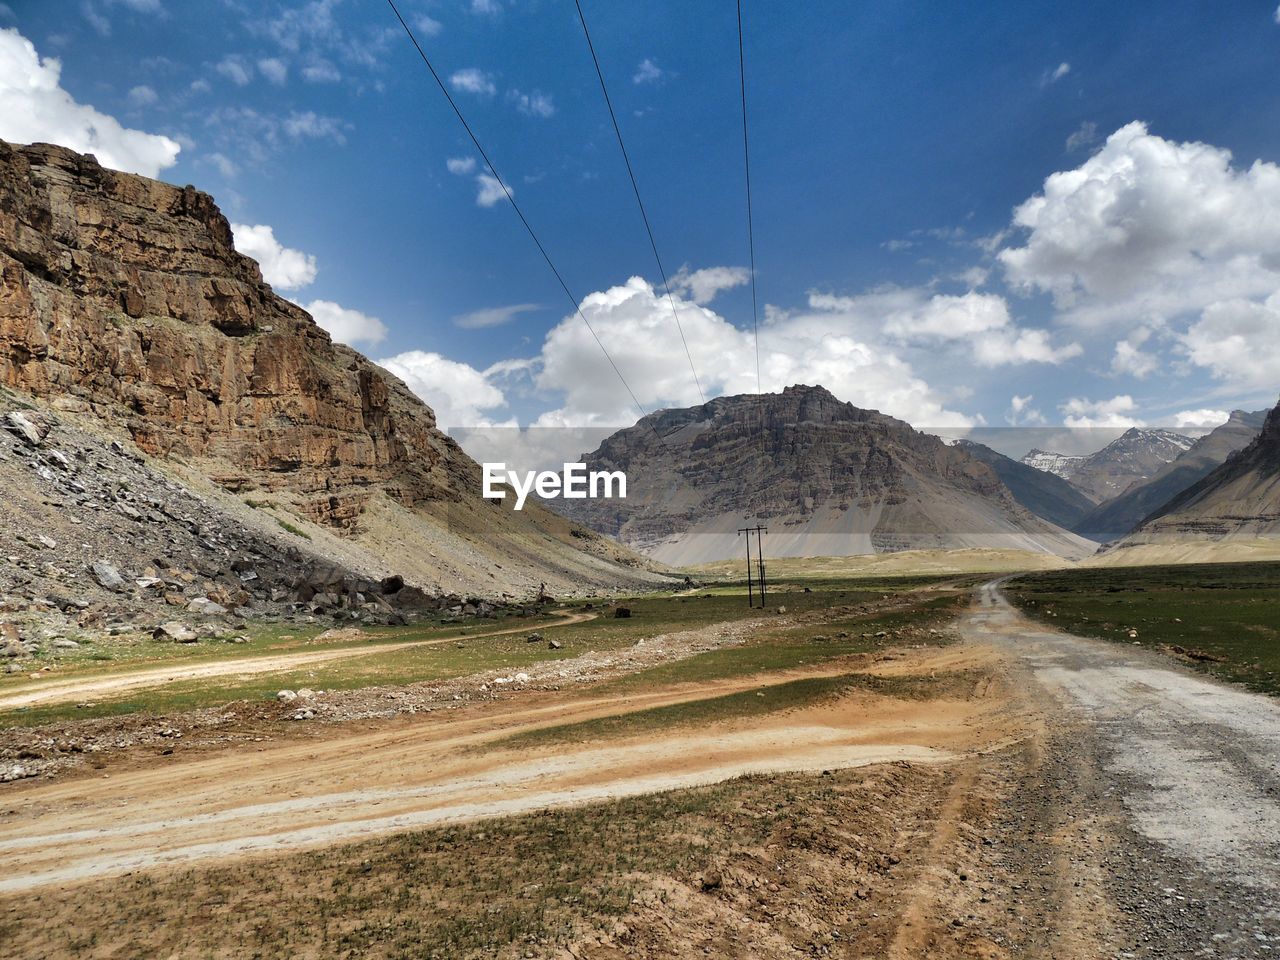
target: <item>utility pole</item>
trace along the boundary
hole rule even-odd
[[[763,535],[768,532],[766,527],[757,524],[755,528],[757,539],[758,565],[759,583],[761,602],[761,607],[765,607],[765,585],[766,581],[765,570],[765,565],[763,557]]]
[[[739,536],[746,535],[746,550],[747,572],[748,590],[749,608],[754,607],[753,585],[752,574],[751,537],[754,528],[740,528],[737,532]]]

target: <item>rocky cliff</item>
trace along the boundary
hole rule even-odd
[[[1078,556],[1091,552],[1093,546],[1023,509],[991,468],[962,448],[918,432],[902,421],[840,401],[822,387],[793,386],[778,394],[718,398],[698,407],[657,412],[609,438],[585,459],[590,469],[623,469],[629,478],[626,501],[565,501],[563,508],[576,519],[666,563],[699,563],[739,556],[745,547],[735,530],[748,522],[769,525],[768,552],[775,556],[839,556],[924,548],[981,547],[1016,548]]]
[[[479,499],[479,467],[436,427],[433,414],[401,382],[356,352],[333,342],[301,308],[278,296],[264,282],[256,262],[234,251],[230,226],[208,194],[106,169],[93,158],[51,145],[13,146],[0,141],[0,384],[66,415],[80,416],[125,436],[166,468],[211,480],[225,491],[274,499],[299,519],[346,538],[358,566],[406,573],[424,585],[518,593],[545,581],[567,587],[609,582],[630,558],[602,541],[576,536],[561,519],[541,510],[513,515]]]

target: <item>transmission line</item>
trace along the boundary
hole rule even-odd
[[[642,419],[648,415],[592,325],[583,312],[577,299],[572,292],[512,194],[444,83],[393,0],[387,1],[398,21],[467,133],[491,174],[500,187],[573,307],[575,313],[580,317],[631,398]],[[665,446],[665,439],[651,422],[651,428]]]
[[[623,138],[602,71],[585,18],[580,0],[574,0],[584,34],[593,62],[600,86],[631,183],[636,200],[662,281],[665,294],[670,305],[698,392],[705,405],[706,398],[700,383],[664,268],[645,207],[642,200],[637,181]]]

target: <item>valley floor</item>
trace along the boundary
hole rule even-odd
[[[550,684],[452,709],[357,722],[264,726],[262,737],[185,751],[123,750],[96,765],[0,787],[0,956],[237,956],[874,957],[1266,957],[1280,948],[1280,704],[1202,676],[1153,651],[1069,635],[1031,623],[989,583],[947,627],[937,602],[969,588],[919,587],[850,606],[696,626],[668,638],[662,657],[622,664],[583,683]]]

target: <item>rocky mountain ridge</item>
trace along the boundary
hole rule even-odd
[[[1190,447],[1145,482],[1134,484],[1120,495],[1102,503],[1068,527],[1082,535],[1098,541],[1107,541],[1126,534],[1180,493],[1206,476],[1235,453],[1245,447],[1260,433],[1268,411],[1249,412],[1237,410],[1230,414],[1228,421],[1194,442]]]
[[[769,524],[768,551],[775,556],[838,556],[942,547],[1008,547],[1081,556],[1092,552],[1093,546],[1023,509],[990,467],[961,447],[917,431],[902,421],[840,401],[822,387],[796,385],[777,394],[722,397],[696,407],[660,411],[611,436],[584,459],[590,469],[626,470],[629,487],[626,501],[565,501],[562,507],[573,518],[667,564],[702,563],[741,555],[744,546],[735,531],[745,522]]]
[[[1137,483],[1145,482],[1191,447],[1194,442],[1193,438],[1165,429],[1136,427],[1129,429],[1095,453],[1078,457],[1033,450],[1024,457],[1022,462],[1069,480],[1096,504],[1112,499]]]
[[[352,569],[374,578],[399,574],[429,592],[533,595],[543,583],[556,592],[655,580],[655,575],[629,553],[536,506],[516,515],[480,498],[479,468],[435,423],[433,413],[394,377],[350,348],[334,343],[303,309],[277,296],[263,280],[257,263],[235,251],[228,222],[208,194],[102,168],[93,157],[52,145],[14,146],[0,141],[0,381],[17,404],[80,420],[89,434],[123,439],[153,466],[188,487],[210,482],[239,501],[267,503],[312,540],[336,547]]]

